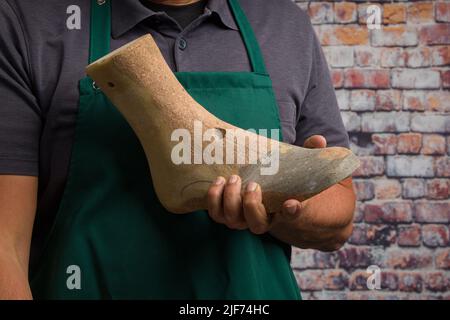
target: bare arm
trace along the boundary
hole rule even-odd
[[[37,184],[38,180],[36,177],[18,176],[0,175],[0,281],[0,300],[7,299],[32,299],[32,296],[28,280],[28,272],[30,245],[33,225],[35,216],[37,195]]]
[[[352,227],[353,214],[355,206],[355,196],[351,178],[347,178],[340,183],[327,189],[314,197],[300,203],[293,202],[293,206],[295,210],[290,219],[288,211],[280,214],[280,219],[275,218],[270,231],[271,234],[282,241],[301,248],[309,248],[327,251],[331,251],[339,249],[351,235]]]

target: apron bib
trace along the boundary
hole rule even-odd
[[[184,215],[171,214],[161,206],[153,189],[145,154],[137,138],[128,123],[88,77],[80,81],[79,110],[68,178],[61,204],[41,258],[29,275],[34,298],[39,299],[301,299],[290,265],[290,247],[267,234],[260,236],[247,231],[235,231],[212,221],[205,210]],[[245,129],[281,129],[275,97],[255,35],[237,0],[229,2],[246,46],[254,72],[179,72],[176,76],[193,98],[222,120]],[[91,4],[91,28],[90,63],[110,52],[110,0],[100,4],[93,0]]]

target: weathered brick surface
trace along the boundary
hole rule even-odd
[[[416,247],[420,246],[421,242],[421,225],[417,224],[413,224],[415,225],[403,225],[398,227],[398,245],[401,247]]]
[[[402,192],[401,191],[401,184],[398,180],[392,179],[378,179],[374,181],[375,187],[375,197],[378,199],[392,199],[400,197]]]
[[[448,199],[449,197],[450,184],[450,180],[446,179],[432,179],[427,181],[427,198],[430,199],[437,200],[441,200]],[[367,181],[362,181],[365,182],[369,182]]]
[[[371,69],[347,69],[344,74],[345,81],[344,86],[347,88],[368,88],[381,89],[390,87],[390,76],[389,71],[385,70]]]
[[[448,2],[439,2],[435,4],[436,6],[436,21],[441,22],[450,22],[450,3]]]
[[[422,146],[422,135],[417,133],[403,133],[398,136],[397,147],[397,152],[400,154],[417,154],[419,153]]]
[[[404,23],[406,20],[406,13],[407,11],[405,6],[401,4],[397,4],[389,3],[391,4],[387,4],[383,5],[383,22],[386,24],[395,24]]]
[[[397,135],[393,134],[372,134],[372,142],[374,145],[374,153],[377,155],[381,155],[396,154],[397,140]]]
[[[403,183],[402,187],[403,193],[403,198],[408,199],[415,199],[424,197],[426,193],[425,180],[421,179],[403,179]]]
[[[351,139],[351,149],[361,158],[361,166],[354,174],[354,189],[357,197],[353,232],[347,244],[339,251],[329,253],[312,250],[293,249],[292,265],[304,299],[450,299],[450,36],[450,1],[443,0],[431,1],[418,0],[342,1],[324,0],[310,2],[309,13],[329,64],[339,106],[346,127]],[[366,270],[371,264],[381,268],[381,290],[368,290],[366,281],[370,275]],[[366,8],[371,5],[377,5],[381,13],[380,29],[368,30]],[[308,1],[294,0],[302,8],[308,12]]]

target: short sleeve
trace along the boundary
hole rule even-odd
[[[328,146],[334,146],[349,147],[349,138],[341,117],[327,62],[324,55],[319,42],[311,25],[311,31],[314,35],[312,49],[312,62],[308,90],[304,100],[300,108],[300,116],[296,128],[296,140],[295,144],[301,146],[307,138],[313,135],[323,135],[327,140]]]
[[[0,1],[0,8],[0,61],[0,174],[29,175],[38,176],[39,143],[42,123],[39,105],[33,93],[28,51],[27,45],[19,17],[14,9],[8,1]]]

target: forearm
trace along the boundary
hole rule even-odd
[[[348,178],[340,183],[301,203],[301,212],[298,218],[294,221],[287,221],[283,219],[279,222],[275,219],[271,234],[282,241],[301,248],[312,248],[327,251],[335,250],[341,247],[352,233],[352,223],[355,206],[355,195],[353,191],[351,178]]]
[[[0,300],[28,300],[32,299],[32,296],[28,280],[28,273],[25,266],[20,262],[16,254],[8,250],[0,250]]]
[[[0,175],[0,281],[0,299],[31,299],[32,296],[28,280],[28,268],[31,238],[36,206],[38,180],[36,177],[4,175]]]

